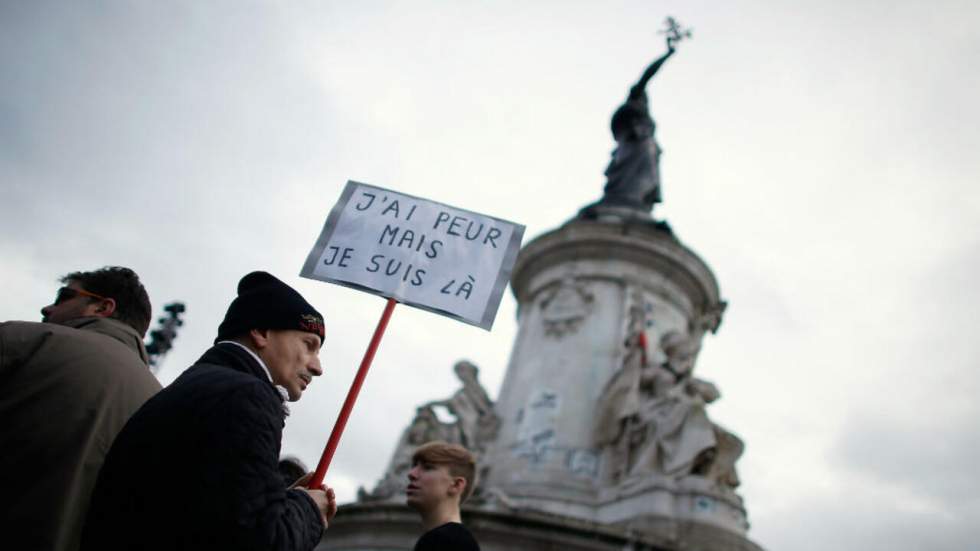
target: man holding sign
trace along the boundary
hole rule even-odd
[[[117,549],[191,550],[225,549],[312,550],[337,509],[333,491],[325,486],[282,488],[278,467],[282,431],[288,411],[285,401],[297,401],[314,378],[322,373],[318,357],[324,334],[323,317],[295,290],[266,272],[252,272],[239,281],[238,292],[218,330],[214,346],[176,380],[138,410],[114,442],[98,479],[81,548],[102,551]]]

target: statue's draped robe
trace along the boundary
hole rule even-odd
[[[679,387],[675,387],[666,397],[645,402],[640,414],[640,419],[646,429],[644,445],[638,453],[632,472],[639,473],[659,471],[668,476],[680,476],[691,474],[699,454],[717,445],[712,423],[707,416],[703,401],[682,391]]]
[[[622,366],[611,378],[600,397],[595,436],[596,444],[600,447],[611,446],[617,455],[615,459],[620,476],[655,472],[670,476],[683,476],[691,473],[699,455],[717,444],[714,428],[706,413],[705,402],[700,396],[689,393],[685,381],[676,381],[674,374],[659,366],[644,366],[640,348],[635,343],[626,353]],[[634,445],[632,440],[636,430],[644,436]]]
[[[617,144],[605,173],[607,180],[604,190],[603,204],[631,207],[650,211],[655,204],[662,201],[660,186],[659,166],[660,148],[654,137],[654,122],[649,114],[646,92],[634,86],[628,99],[614,114],[612,122],[613,131]]]

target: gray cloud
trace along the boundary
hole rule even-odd
[[[966,515],[974,519],[980,518],[980,479],[974,471],[974,458],[980,450],[980,407],[975,399],[980,389],[980,382],[974,373],[980,364],[980,353],[974,345],[976,311],[980,304],[975,278],[980,262],[980,248],[973,242],[960,254],[934,266],[923,283],[907,296],[908,303],[924,305],[916,311],[917,323],[911,332],[903,331],[903,342],[897,344],[901,358],[892,365],[893,383],[883,382],[876,388],[869,389],[868,400],[849,411],[849,417],[858,421],[847,424],[833,453],[838,468],[847,469],[871,482],[895,487],[936,505],[952,516]],[[897,394],[890,391],[897,387],[905,391]]]

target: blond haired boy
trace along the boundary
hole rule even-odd
[[[413,465],[408,474],[409,483],[406,489],[407,504],[420,513],[425,531],[414,547],[415,551],[453,550],[458,551],[479,551],[479,545],[465,526],[461,523],[460,506],[472,493],[475,486],[476,464],[474,455],[462,446],[439,441],[423,444],[414,452],[412,460]]]

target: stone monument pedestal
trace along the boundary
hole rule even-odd
[[[719,396],[714,386],[691,375],[702,335],[718,328],[724,309],[716,280],[707,265],[661,224],[636,216],[624,219],[606,211],[605,216],[573,220],[525,245],[513,271],[512,286],[518,301],[519,330],[498,400],[492,404],[493,439],[479,442],[481,475],[476,494],[463,506],[463,520],[485,551],[509,549],[762,551],[746,537],[748,525],[742,499],[734,492],[738,482],[733,464],[742,450],[740,440],[709,420],[704,407]],[[418,515],[403,505],[404,495],[394,487],[407,468],[399,458],[409,452],[411,436],[417,432],[419,443],[431,434],[453,434],[454,425],[443,426],[420,415],[406,431],[383,483],[361,503],[342,506],[319,549],[409,549],[421,532]],[[666,384],[650,377],[651,391],[642,384],[644,376],[673,373]],[[473,379],[461,381],[479,398]]]
[[[638,518],[633,523],[609,525],[530,510],[507,512],[485,510],[478,507],[463,507],[462,521],[478,541],[483,551],[547,550],[552,551],[699,551],[709,549],[729,551],[763,551],[760,547],[745,538],[710,525],[673,521],[659,517]],[[403,504],[344,504],[317,547],[316,551],[404,551],[412,548],[423,531],[418,514]]]
[[[672,476],[635,467],[631,473],[613,476],[613,457],[596,442],[603,389],[623,366],[629,351],[624,344],[630,337],[629,309],[643,309],[643,329],[650,344],[671,332],[680,332],[699,342],[704,333],[718,328],[724,308],[714,276],[704,262],[663,227],[649,221],[604,216],[591,220],[573,220],[556,230],[541,236],[523,247],[511,280],[519,305],[519,332],[495,409],[502,422],[496,441],[485,460],[490,469],[482,487],[505,496],[511,504],[604,525],[631,524],[640,518],[660,518],[672,526],[663,536],[669,539],[678,522],[712,526],[741,536],[748,527],[743,504],[731,487],[688,473]],[[647,343],[648,364],[663,362],[663,351]]]

